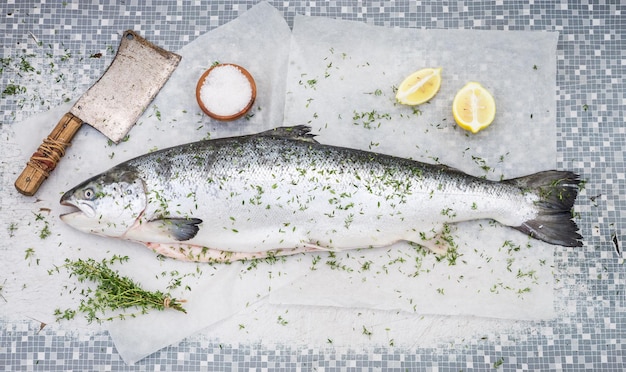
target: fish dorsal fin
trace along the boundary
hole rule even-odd
[[[262,136],[279,137],[292,139],[315,143],[319,143],[313,138],[317,135],[311,133],[311,127],[306,125],[298,125],[296,126],[284,127],[280,127],[259,133],[258,136]]]

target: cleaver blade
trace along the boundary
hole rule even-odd
[[[111,64],[97,82],[92,85],[76,102],[72,108],[63,116],[56,126],[31,157],[25,168],[15,182],[16,189],[21,193],[28,196],[34,195],[44,181],[54,169],[63,156],[72,139],[83,123],[88,124],[102,133],[115,143],[119,143],[126,135],[169,78],[181,60],[181,56],[163,49],[151,43],[131,30],[126,30],[123,35],[117,52]]]

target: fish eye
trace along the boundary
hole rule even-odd
[[[92,188],[88,188],[84,190],[84,197],[89,200],[91,200],[94,198],[95,194],[95,193]]]

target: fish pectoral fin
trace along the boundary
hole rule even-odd
[[[198,225],[202,223],[202,220],[197,218],[160,218],[148,222],[148,224],[153,225],[159,230],[164,232],[173,238],[178,241],[186,241],[195,237],[199,230],[199,226]]]

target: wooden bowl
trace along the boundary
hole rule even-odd
[[[256,85],[254,80],[250,73],[244,68],[235,64],[226,63],[224,64],[218,64],[210,68],[204,72],[198,81],[196,88],[196,98],[199,105],[203,112],[214,119],[224,121],[229,121],[237,119],[246,114],[252,106],[256,97]],[[243,109],[233,114],[223,115],[210,111],[206,106],[201,97],[201,90],[207,77],[216,69],[225,66],[232,66],[238,69],[246,78],[250,84],[251,92],[251,96],[249,101]]]

